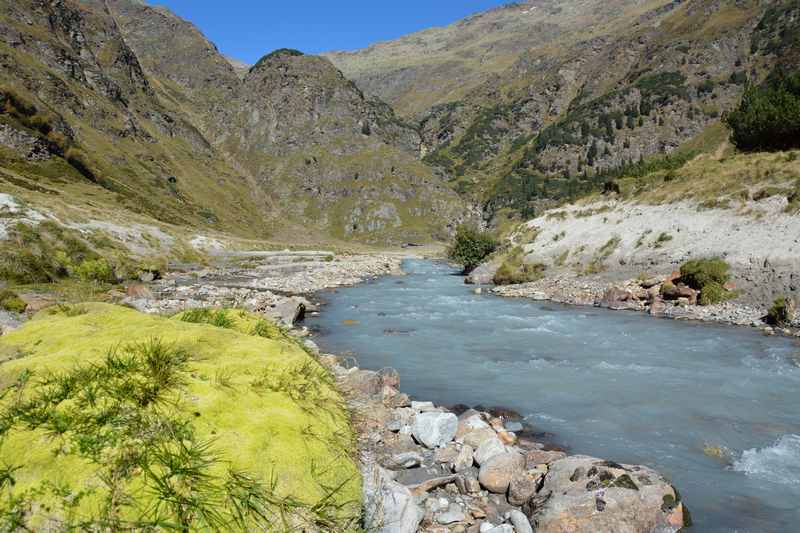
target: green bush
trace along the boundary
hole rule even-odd
[[[761,86],[752,86],[747,88],[738,108],[726,115],[725,121],[732,131],[731,140],[740,150],[751,151],[785,150],[800,147],[800,71],[788,74],[779,69]]]
[[[680,281],[694,289],[700,291],[699,304],[704,305],[712,305],[734,297],[735,293],[727,290],[724,286],[730,279],[730,266],[723,260],[719,258],[707,258],[685,262],[680,269],[681,276]]]
[[[74,274],[83,281],[92,281],[110,283],[114,283],[117,281],[116,276],[112,267],[106,260],[102,258],[96,259],[84,259],[74,270]]]
[[[785,326],[789,324],[794,320],[795,310],[795,306],[792,300],[791,300],[783,296],[776,299],[770,308],[767,315],[767,322],[772,325],[779,326]]]
[[[498,245],[497,241],[490,233],[480,230],[475,227],[466,225],[461,225],[457,230],[456,235],[453,242],[447,251],[447,257],[451,260],[463,266],[464,273],[468,273],[476,267],[488,256],[495,251]]]
[[[508,285],[528,283],[542,279],[546,270],[546,265],[540,263],[530,264],[516,264],[505,262],[496,272],[493,280],[496,285]]]
[[[14,292],[8,289],[0,289],[0,309],[16,313],[21,313],[25,311],[28,305]]]

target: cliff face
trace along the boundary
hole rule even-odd
[[[4,165],[20,167],[13,177],[17,185],[50,185],[69,202],[83,195],[58,186],[49,174],[63,172],[83,191],[88,181],[112,196],[112,203],[172,223],[198,225],[256,236],[279,234],[289,237],[301,227],[321,236],[349,237],[376,243],[445,238],[449,227],[463,215],[463,203],[420,158],[421,140],[416,130],[398,121],[387,104],[366,97],[327,60],[285,50],[269,55],[245,74],[240,66],[239,73],[195,27],[166,10],[130,0],[62,0],[54,2],[0,2],[0,53],[4,94],[49,124],[43,129],[9,108],[1,114]],[[37,140],[53,148],[49,164],[60,169],[45,169],[28,158]],[[69,163],[70,155],[80,150],[82,164]],[[65,139],[51,144],[45,137],[58,134]]]

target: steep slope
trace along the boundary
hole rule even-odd
[[[488,219],[507,209],[528,216],[553,204],[589,192],[642,161],[650,161],[684,148],[673,160],[659,160],[656,164],[677,166],[701,149],[715,148],[726,138],[719,118],[737,102],[747,82],[758,82],[778,64],[797,64],[798,11],[794,2],[711,0],[620,2],[611,10],[607,3],[572,0],[560,3],[558,9],[532,11],[530,22],[546,14],[548,21],[562,20],[558,34],[542,43],[518,38],[514,63],[475,84],[463,82],[463,93],[443,93],[440,102],[423,114],[420,124],[426,161],[440,166],[456,179],[458,190],[481,202]],[[393,60],[401,70],[407,68],[405,59],[380,56],[379,52],[434,40],[423,33],[352,55],[364,59],[363,70],[353,73],[364,86],[401,104],[404,96],[392,97],[398,81],[384,73]],[[471,25],[516,13],[517,20],[539,3],[526,3],[497,10],[457,23],[446,30],[431,30],[442,40],[453,43],[459,32],[467,40]],[[518,21],[483,29],[503,35],[522,23]],[[454,78],[443,67],[438,81],[444,85]],[[333,57],[347,73],[353,68],[344,58]],[[484,42],[470,37],[469,43]],[[409,94],[424,89],[410,88]]]
[[[28,191],[41,190],[68,203],[82,203],[93,195],[98,205],[117,206],[167,222],[235,231],[255,236],[261,233],[248,222],[259,215],[261,208],[250,199],[251,182],[226,164],[192,122],[160,101],[134,52],[129,48],[102,2],[41,2],[29,0],[18,2],[3,1],[0,16],[0,75],[5,103],[0,119],[3,125],[0,137],[4,183]],[[34,157],[24,145],[40,145]]]
[[[454,221],[463,216],[463,203],[431,168],[420,161],[420,134],[396,119],[391,109],[380,101],[368,99],[326,60],[278,51],[244,73],[241,65],[236,69],[197,28],[165,9],[130,0],[64,0],[48,3],[30,0],[14,3],[4,1],[0,21],[3,97],[0,138],[8,192],[37,203],[37,195],[59,195],[66,203],[85,208],[88,195],[98,196],[94,207],[106,207],[106,217],[114,217],[119,207],[168,223],[232,232],[251,237],[294,238],[302,226],[303,235],[356,239],[376,243],[445,238]]]
[[[435,105],[462,99],[473,89],[513,66],[524,52],[532,47],[559,46],[563,35],[578,30],[582,31],[630,11],[641,11],[646,4],[663,4],[667,2],[628,0],[573,0],[569,2],[550,0],[530,0],[523,2],[516,2],[474,15],[443,28],[432,28],[394,40],[375,44],[366,49],[349,52],[339,51],[324,54],[366,93],[377,95],[394,107],[401,116],[416,117]]]

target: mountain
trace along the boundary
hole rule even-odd
[[[799,19],[796,2],[763,2],[756,0],[617,1],[573,0],[555,3],[537,1],[514,4],[466,19],[446,28],[434,29],[349,54],[330,54],[331,59],[365,91],[379,95],[398,106],[399,113],[418,118],[427,160],[452,176],[459,191],[481,203],[488,220],[505,211],[530,216],[543,209],[595,189],[639,163],[672,165],[692,157],[699,150],[716,149],[728,136],[720,122],[722,115],[736,105],[747,83],[758,83],[779,64],[797,64]],[[493,57],[485,68],[474,58]],[[430,89],[438,97],[425,99]],[[425,102],[427,108],[407,102]]]
[[[252,68],[230,62],[196,27],[166,9],[131,0],[59,0],[51,2],[2,0],[0,18],[0,52],[3,111],[0,115],[0,177],[11,193],[36,203],[58,196],[72,214],[94,210],[100,218],[132,213],[169,223],[262,238],[292,239],[295,235],[353,239],[374,243],[447,238],[449,228],[464,216],[464,203],[443,181],[438,171],[420,161],[420,133],[396,118],[390,107],[374,98],[367,98],[327,60],[284,49],[267,55]]]

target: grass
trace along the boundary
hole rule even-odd
[[[26,302],[19,298],[18,294],[11,290],[7,289],[0,289],[0,309],[16,313],[22,313],[26,310],[27,306]]]
[[[705,258],[689,261],[680,266],[680,281],[700,292],[699,304],[704,305],[713,305],[734,298],[737,294],[733,291],[729,291],[724,287],[730,281],[730,267],[722,258]]]
[[[270,339],[238,331],[258,323],[259,318],[237,310],[225,310],[234,325],[229,328],[147,315],[122,307],[96,303],[60,308],[39,314],[22,328],[0,338],[0,349],[15,354],[0,366],[0,384],[4,393],[0,402],[0,464],[4,495],[0,500],[0,521],[35,530],[50,526],[66,529],[286,530],[293,526],[335,531],[351,530],[360,512],[360,478],[352,456],[353,438],[346,409],[327,372],[292,339]]]
[[[547,268],[543,263],[524,263],[524,250],[520,247],[516,247],[510,252],[496,272],[493,280],[496,285],[509,285],[527,283],[542,279]]]
[[[597,274],[605,271],[607,267],[605,263],[607,259],[611,256],[618,247],[621,242],[621,238],[619,236],[615,236],[610,239],[601,247],[597,250],[587,266],[583,270],[583,274]]]
[[[667,242],[672,241],[674,237],[670,233],[663,232],[658,235],[653,245],[654,248],[662,248]]]

